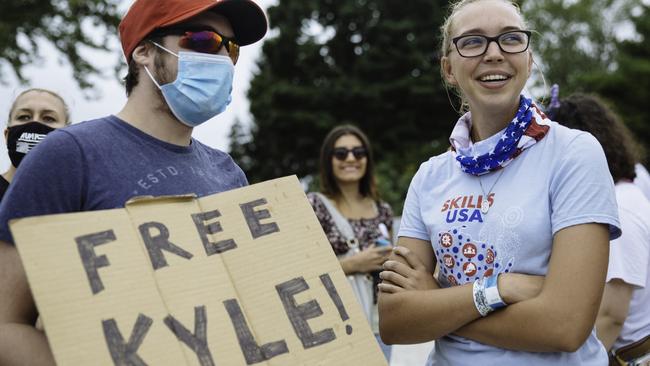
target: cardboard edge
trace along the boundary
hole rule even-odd
[[[175,202],[176,201],[181,202],[185,201],[194,200],[198,198],[196,194],[192,193],[187,194],[177,195],[149,196],[151,195],[143,196],[136,196],[131,198],[124,203],[124,208],[134,205],[154,202],[157,203],[167,201]]]

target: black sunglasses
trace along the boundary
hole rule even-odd
[[[334,148],[332,152],[333,157],[341,161],[345,161],[350,153],[352,153],[355,159],[359,160],[367,156],[367,151],[365,147],[358,146],[350,149],[343,147]]]

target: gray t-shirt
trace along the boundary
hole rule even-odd
[[[154,196],[188,194],[193,193],[200,197],[248,185],[243,172],[227,153],[209,147],[192,138],[190,146],[178,146],[161,141],[143,132],[114,116],[85,122],[54,131],[23,160],[0,206],[0,240],[14,243],[8,227],[8,221],[15,218],[61,213],[121,208],[130,199],[137,196]]]

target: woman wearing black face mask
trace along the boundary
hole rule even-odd
[[[23,157],[32,149],[50,132],[57,128],[64,127],[70,123],[68,108],[63,99],[57,94],[48,90],[32,88],[22,92],[15,100],[10,110],[7,126],[4,133],[11,164],[6,172],[1,175],[0,182],[0,201],[4,195]]]

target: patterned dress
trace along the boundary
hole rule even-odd
[[[376,202],[378,214],[374,218],[366,219],[348,219],[349,222],[359,243],[361,251],[373,244],[381,235],[378,224],[383,223],[390,230],[393,224],[393,213],[389,204],[382,201]],[[321,200],[316,194],[308,193],[307,196],[326,235],[334,251],[337,256],[347,253],[349,249],[346,240],[337,227],[331,215]]]

